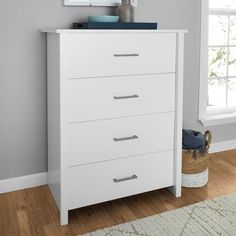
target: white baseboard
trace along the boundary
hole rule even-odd
[[[45,172],[43,173],[35,174],[31,175],[12,178],[0,180],[0,194],[15,191],[30,188],[45,185],[47,184],[47,172]]]
[[[210,148],[209,153],[215,153],[225,151],[236,149],[236,140],[231,140],[227,141],[214,143],[212,143]]]

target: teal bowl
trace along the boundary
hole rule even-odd
[[[107,16],[109,15],[105,16],[106,15],[102,16],[88,16],[88,21],[91,22],[118,22],[119,18],[119,16]]]

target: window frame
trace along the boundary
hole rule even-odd
[[[199,93],[199,108],[198,113],[199,120],[204,126],[208,126],[222,124],[232,123],[236,122],[236,109],[234,108],[215,109],[211,109],[211,111],[207,111],[208,88],[208,47],[209,49],[208,40],[208,36],[209,16],[210,12],[209,5],[209,0],[201,0],[201,34],[200,45],[201,43],[200,50],[200,70]],[[218,12],[224,14],[221,9],[215,9],[214,12]],[[236,15],[236,10],[232,10],[233,15]],[[229,10],[226,11],[230,12]]]

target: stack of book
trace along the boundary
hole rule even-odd
[[[120,29],[135,30],[139,29],[140,30],[156,30],[158,27],[158,23],[154,23],[138,22],[131,22],[127,23],[117,22],[86,22],[82,23],[80,22],[78,23],[73,23],[73,29]]]

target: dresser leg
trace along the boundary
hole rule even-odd
[[[167,189],[176,197],[181,197],[181,186],[172,186]]]
[[[60,213],[60,221],[61,225],[67,225],[68,223],[68,210],[61,210]]]

